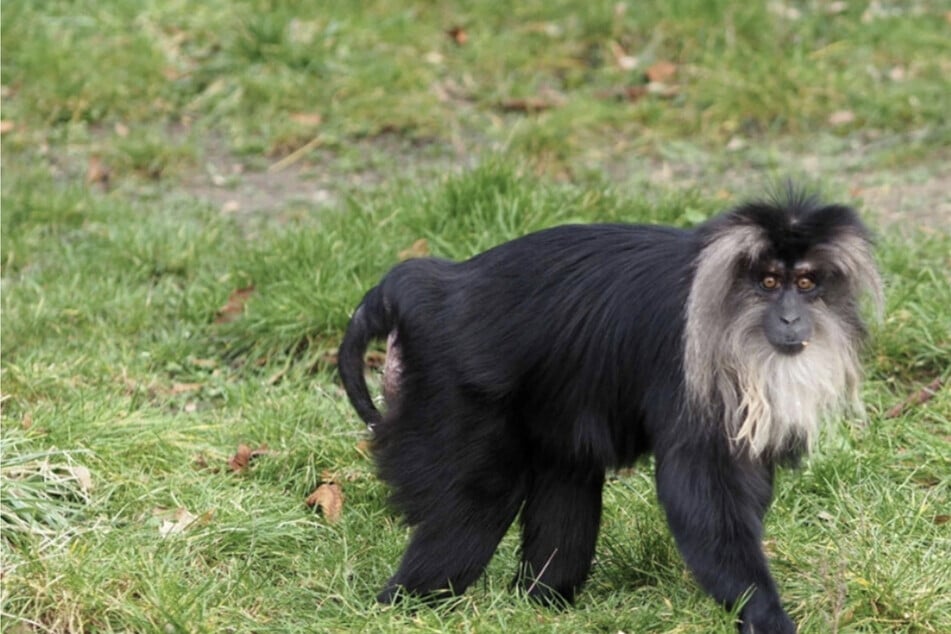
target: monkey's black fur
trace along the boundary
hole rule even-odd
[[[817,245],[833,244],[843,232],[866,236],[854,211],[794,195],[778,202],[748,204],[690,231],[658,226],[598,225],[556,227],[519,238],[460,263],[434,259],[414,259],[396,266],[365,297],[353,316],[339,351],[339,370],[347,393],[359,414],[374,430],[373,450],[381,478],[392,487],[392,502],[415,528],[401,564],[378,598],[390,602],[401,592],[424,596],[463,592],[480,575],[512,521],[519,516],[523,533],[518,583],[542,601],[572,600],[590,570],[601,516],[601,493],[606,470],[629,465],[646,452],[655,455],[657,491],[681,553],[703,588],[726,607],[753,591],[741,614],[744,632],[795,632],[795,626],[784,611],[761,547],[763,517],[770,503],[775,462],[795,456],[802,444],[757,456],[736,448],[716,406],[700,411],[689,406],[684,365],[686,307],[697,262],[712,239],[740,227],[756,227],[769,245],[765,256],[793,265]],[[382,416],[373,405],[363,375],[363,355],[370,340],[394,333],[401,370],[398,391]],[[746,270],[729,270],[723,275],[745,280]],[[754,270],[756,264],[740,259],[737,267]]]

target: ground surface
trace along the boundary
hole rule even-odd
[[[655,501],[649,461],[609,481],[595,569],[574,610],[542,611],[507,591],[518,549],[514,532],[506,537],[483,579],[466,596],[441,606],[378,607],[371,600],[397,562],[408,531],[387,507],[358,423],[335,378],[333,356],[348,315],[366,288],[400,258],[430,254],[461,259],[525,232],[569,221],[665,222],[688,227],[787,176],[858,207],[876,232],[888,303],[866,355],[865,420],[830,420],[816,454],[799,470],[780,475],[765,544],[788,609],[805,632],[951,632],[951,167],[951,15],[943,2],[553,2],[487,3],[125,0],[2,2],[2,232],[0,531],[0,628],[5,632],[512,632],[734,632],[733,620],[700,591],[682,565]]]

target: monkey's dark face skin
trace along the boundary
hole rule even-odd
[[[817,435],[821,421],[856,397],[861,373],[859,354],[864,332],[857,299],[868,291],[880,301],[881,288],[866,231],[853,210],[789,191],[774,200],[743,205],[693,229],[636,225],[579,225],[556,227],[518,238],[459,263],[427,257],[398,264],[367,294],[353,315],[338,354],[338,368],[350,401],[373,432],[373,452],[379,475],[391,488],[391,501],[414,529],[400,566],[377,597],[387,603],[408,594],[430,598],[463,591],[479,577],[513,520],[521,523],[521,560],[515,582],[531,597],[546,603],[571,602],[587,577],[595,553],[606,472],[653,454],[658,498],[678,547],[698,582],[717,602],[728,607],[745,600],[740,615],[743,634],[795,634],[796,626],[784,610],[762,549],[763,519],[771,502],[774,468],[799,456]],[[363,357],[371,339],[388,338],[385,413],[379,412],[367,388]]]
[[[788,267],[776,261],[765,267],[760,268],[753,281],[757,293],[766,304],[762,324],[764,333],[768,341],[778,351],[784,354],[794,355],[804,351],[813,336],[814,325],[811,304],[821,297],[821,277],[810,267],[801,265]]]

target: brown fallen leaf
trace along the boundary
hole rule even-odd
[[[203,383],[173,383],[171,390],[171,394],[180,394],[198,391],[203,387]]]
[[[951,519],[951,515],[945,514],[938,514],[933,519],[934,523],[938,525],[942,525],[948,523]]]
[[[100,157],[94,155],[89,158],[86,175],[86,183],[90,185],[98,185],[104,189],[108,188],[111,176],[111,171],[104,163]]]
[[[253,285],[252,285],[232,291],[226,303],[217,311],[214,323],[219,324],[230,323],[239,317],[243,312],[246,303],[253,293],[255,289]]]
[[[6,134],[12,131],[16,128],[16,124],[12,121],[8,120],[0,120],[0,134]]]
[[[229,460],[228,465],[232,472],[239,473],[245,470],[249,465],[251,460],[259,456],[268,454],[269,452],[265,444],[260,445],[259,448],[252,450],[247,444],[239,444],[236,452]]]
[[[617,66],[623,70],[632,70],[638,66],[639,62],[637,57],[629,55],[625,50],[618,42],[611,40],[608,45]]]
[[[428,256],[430,252],[428,242],[426,238],[419,238],[411,246],[403,250],[398,253],[398,260],[403,261],[415,258],[419,258]]]
[[[833,126],[839,126],[846,125],[855,121],[856,117],[853,111],[847,110],[841,110],[832,113],[828,118],[828,123]]]
[[[294,122],[307,127],[316,127],[322,123],[322,115],[318,113],[302,112],[290,114],[290,119]]]
[[[499,105],[500,109],[506,112],[514,112],[533,113],[555,108],[558,104],[552,100],[539,97],[531,97],[533,98],[513,99],[502,100]]]
[[[315,489],[307,498],[305,502],[309,507],[317,506],[326,518],[328,522],[332,524],[337,522],[341,517],[344,500],[341,488],[336,483],[330,482],[324,482]]]
[[[33,425],[33,419],[32,414],[29,410],[22,415],[21,421],[21,429],[25,431],[31,429]]]
[[[83,492],[88,494],[93,489],[93,484],[91,471],[86,467],[79,465],[70,465],[65,467],[65,469],[80,486]]]
[[[621,101],[626,101],[633,102],[637,101],[649,93],[646,85],[633,85],[614,89],[599,91],[596,96],[601,99],[613,99]]]
[[[369,455],[371,449],[371,445],[368,439],[362,439],[355,444],[355,448],[360,454],[365,456]]]
[[[467,32],[460,26],[453,26],[446,31],[446,35],[450,37],[454,41],[456,45],[460,46],[465,45],[468,40]]]
[[[199,516],[197,516],[184,508],[178,508],[172,513],[170,518],[163,520],[159,528],[159,533],[161,537],[165,538],[175,534],[179,534],[193,526],[204,525],[210,523],[214,515],[214,510],[207,511]],[[156,509],[152,514],[159,515],[168,515],[167,511]]]
[[[645,72],[647,77],[650,82],[656,82],[660,83],[667,82],[675,76],[677,71],[677,66],[672,62],[664,60],[660,60],[648,67]]]
[[[376,350],[370,350],[365,357],[365,366],[372,369],[380,369],[385,365],[386,355],[384,352]]]
[[[663,98],[672,98],[678,95],[680,91],[679,85],[668,84],[661,82],[656,82],[652,81],[647,84],[647,93]]]
[[[196,517],[185,509],[179,509],[177,514],[175,520],[164,520],[159,528],[159,533],[161,537],[165,538],[171,535],[183,532],[191,523],[195,521]]]

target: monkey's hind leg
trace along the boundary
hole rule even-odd
[[[532,598],[548,604],[571,603],[586,579],[593,559],[601,515],[603,472],[586,468],[576,471],[550,467],[535,468],[531,475],[527,499],[521,514],[522,534],[522,560],[516,580]]]
[[[378,596],[379,602],[392,603],[403,593],[415,596],[437,598],[445,595],[460,594],[480,576],[515,517],[524,498],[524,477],[516,457],[515,444],[506,442],[502,423],[492,420],[477,420],[474,415],[465,417],[465,425],[458,417],[446,423],[455,426],[450,438],[418,433],[387,445],[377,457],[386,480],[394,488],[394,502],[414,527],[410,540],[399,567]],[[463,434],[461,430],[472,430],[472,434]]]

